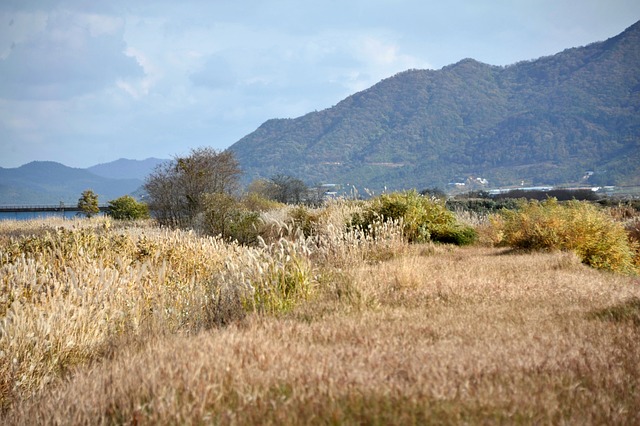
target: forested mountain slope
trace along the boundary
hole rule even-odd
[[[310,184],[323,183],[353,184],[359,188],[388,189],[443,187],[450,182],[464,180],[471,176],[487,179],[491,187],[525,183],[533,185],[578,183],[605,184],[640,184],[640,21],[616,37],[583,47],[568,49],[555,55],[504,67],[492,66],[468,58],[439,70],[409,70],[382,81],[367,90],[352,95],[331,108],[292,119],[271,119],[232,146],[248,180],[283,173],[301,178]],[[585,182],[585,171],[594,172]]]

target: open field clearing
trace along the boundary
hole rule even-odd
[[[184,231],[161,230],[148,224],[124,225],[99,220],[44,224],[0,223],[2,254],[0,316],[0,394],[4,424],[328,424],[519,423],[640,424],[640,279],[636,276],[600,271],[585,265],[574,252],[517,252],[505,248],[406,243],[392,225],[378,231],[376,241],[365,236],[331,234],[328,224],[322,236],[274,239],[249,248]]]

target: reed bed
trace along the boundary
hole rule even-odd
[[[121,224],[102,219],[56,222],[0,222],[0,372],[1,424],[288,424],[543,423],[630,424],[639,423],[640,379],[640,283],[637,276],[598,271],[583,264],[575,253],[559,251],[526,253],[479,245],[463,248],[432,243],[409,245],[403,236],[401,222],[376,223],[376,232],[345,228],[344,223],[361,206],[337,203],[326,208],[305,211],[305,230],[282,212],[262,215],[272,226],[253,248],[187,231],[159,229],[148,223]]]

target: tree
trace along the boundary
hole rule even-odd
[[[239,188],[239,178],[241,173],[238,163],[232,151],[225,151],[219,152],[212,148],[199,148],[191,151],[190,155],[183,157],[175,157],[173,161],[162,163],[148,176],[144,187],[149,197],[149,208],[154,213],[156,218],[162,225],[184,227],[191,226],[196,216],[205,210],[205,195],[210,194],[232,194]]]
[[[98,196],[91,190],[89,189],[82,192],[81,196],[78,201],[77,208],[89,218],[96,214],[100,212],[98,201]]]
[[[266,199],[285,204],[304,204],[308,206],[319,206],[324,202],[325,198],[326,187],[320,185],[313,187],[308,187],[302,180],[288,175],[278,174],[269,179],[258,179],[251,182],[247,188],[247,193],[256,196]]]
[[[433,188],[428,188],[421,191],[420,192],[421,195],[434,198],[442,199],[446,199],[447,197],[446,193],[442,190],[441,189],[436,187],[431,187]]]
[[[207,234],[221,237],[226,240],[234,240],[242,244],[254,244],[258,241],[259,230],[261,222],[259,212],[248,209],[244,202],[236,197],[222,193],[217,193],[213,194],[207,194],[204,198],[206,209],[202,216],[202,231]]]
[[[126,195],[109,202],[107,214],[114,219],[119,220],[130,220],[145,219],[149,217],[149,213],[148,206],[144,203],[138,202],[131,195]]]
[[[263,196],[282,203],[289,204],[299,204],[306,201],[309,189],[303,181],[297,178],[287,175],[279,174],[266,181],[259,181],[258,183],[252,184],[254,190],[258,188],[263,192]]]

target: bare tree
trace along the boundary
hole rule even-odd
[[[144,185],[149,197],[149,207],[160,224],[175,227],[190,226],[197,214],[205,209],[205,194],[232,194],[238,189],[241,172],[237,161],[231,151],[219,152],[212,148],[200,148],[192,150],[189,156],[183,157],[175,157],[173,161],[166,162],[158,166],[148,177]]]
[[[270,184],[271,198],[282,203],[295,204],[300,204],[306,200],[308,189],[307,185],[300,179],[290,176],[281,174],[273,176],[270,180]]]
[[[258,179],[251,182],[247,189],[248,193],[258,194],[259,196],[282,203],[289,204],[304,204],[308,206],[319,206],[324,202],[326,189],[320,185],[313,187],[309,187],[300,179],[287,175],[279,174],[267,179]]]

